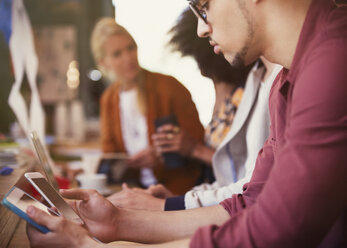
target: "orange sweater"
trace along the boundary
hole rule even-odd
[[[145,71],[145,86],[146,92],[147,110],[146,114],[149,139],[149,143],[152,144],[151,135],[155,133],[154,121],[158,118],[170,115],[175,115],[181,128],[185,130],[193,137],[197,140],[203,142],[204,136],[204,130],[200,122],[196,108],[187,89],[174,78],[162,74]],[[113,83],[104,93],[101,99],[101,142],[103,152],[125,152],[125,149],[122,134],[119,109],[119,84]],[[196,162],[190,160],[184,167],[176,169],[168,169],[163,165],[156,166],[153,170],[158,182],[163,184],[170,189],[173,193],[181,194],[193,187],[200,173],[200,169]]]

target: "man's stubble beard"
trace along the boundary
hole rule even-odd
[[[252,20],[251,16],[248,10],[245,5],[244,1],[242,0],[237,0],[237,1],[239,8],[247,23],[247,39],[243,48],[238,52],[235,55],[231,61],[228,60],[232,67],[238,68],[242,68],[246,67],[249,63],[246,64],[246,57],[247,55],[253,39],[255,31],[254,30],[254,24]]]

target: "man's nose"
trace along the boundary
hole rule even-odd
[[[212,29],[210,25],[211,24],[206,23],[200,18],[198,18],[198,24],[197,31],[197,35],[202,38],[204,37],[208,37],[211,33]]]

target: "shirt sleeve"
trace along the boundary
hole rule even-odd
[[[238,201],[234,197],[221,205],[227,206],[233,217],[220,227],[212,226],[200,228],[192,238],[191,247],[256,247],[260,248],[295,247],[317,247],[339,217],[344,213],[347,203],[347,110],[347,72],[346,68],[347,46],[343,40],[333,40],[320,45],[320,47],[311,53],[311,57],[306,62],[295,82],[295,86],[292,90],[291,103],[287,108],[287,122],[284,144],[277,148],[276,157],[268,178],[254,204],[235,214],[232,204]],[[254,188],[253,179],[244,194],[250,189]],[[257,167],[264,166],[260,162]],[[239,198],[244,199],[244,195]]]
[[[169,211],[184,210],[185,208],[184,199],[184,195],[180,196],[172,197],[167,198],[165,202],[164,211]]]
[[[191,191],[207,190],[212,190],[217,188],[220,187],[217,181],[213,182],[212,184],[206,183],[201,184],[196,186],[191,189]]]
[[[237,194],[242,193],[243,185],[250,181],[251,174],[248,174],[243,178],[239,180],[235,183],[229,184],[228,186],[220,187],[213,187],[205,189],[194,190],[188,191],[185,195],[185,208],[188,209],[211,206],[216,205],[228,198],[232,197],[233,194]]]
[[[109,103],[111,99],[110,89],[106,90],[102,97],[100,101],[100,118],[101,134],[101,138],[100,138],[102,150],[104,152],[113,152],[117,151],[115,143],[113,139],[112,130],[111,130],[114,124],[111,123],[110,115],[110,111],[111,109],[109,105],[111,103]]]

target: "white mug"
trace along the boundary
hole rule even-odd
[[[76,180],[79,182],[80,186],[80,188],[85,189],[94,189],[98,191],[99,193],[103,194],[108,190],[106,186],[107,180],[107,178],[106,174],[80,174],[76,176]]]
[[[85,174],[93,174],[97,173],[98,168],[101,158],[101,154],[97,153],[88,153],[81,155],[82,161],[82,167],[84,171]]]

